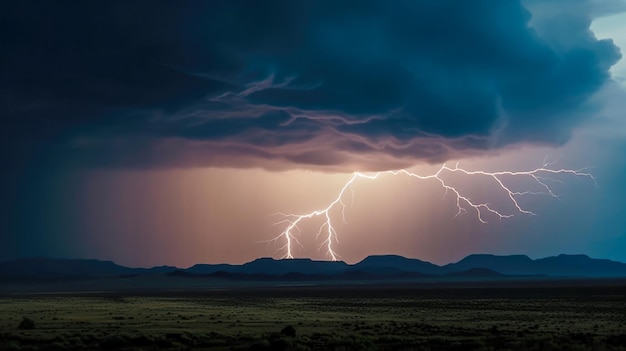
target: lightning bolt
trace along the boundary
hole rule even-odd
[[[532,211],[525,209],[518,201],[518,197],[526,195],[548,195],[557,199],[558,197],[547,183],[561,181],[553,177],[565,175],[590,178],[596,185],[596,181],[592,174],[579,170],[551,168],[554,164],[545,162],[538,168],[526,171],[502,171],[496,172],[472,171],[460,168],[458,162],[453,168],[443,164],[436,173],[428,175],[420,175],[404,169],[384,171],[369,174],[358,172],[353,173],[351,177],[343,186],[335,198],[325,207],[304,214],[282,213],[275,213],[284,218],[274,224],[286,226],[277,236],[265,242],[269,243],[284,240],[285,244],[278,250],[286,252],[282,258],[293,259],[293,244],[301,245],[294,232],[300,232],[299,226],[302,222],[319,216],[324,220],[315,237],[325,236],[319,249],[325,247],[328,257],[334,261],[338,260],[338,255],[333,247],[334,243],[338,242],[338,235],[330,212],[337,207],[341,208],[342,219],[345,224],[345,211],[347,204],[343,201],[347,191],[352,190],[351,186],[358,180],[375,180],[384,175],[405,176],[424,181],[429,180],[436,181],[445,190],[446,194],[451,193],[455,197],[457,210],[455,217],[469,211],[474,212],[478,221],[482,223],[487,223],[484,217],[487,213],[495,216],[500,219],[511,218],[516,214],[535,215]],[[496,186],[506,194],[507,199],[514,208],[513,212],[507,213],[487,203],[473,201],[469,196],[449,183],[441,176],[445,173],[460,174],[466,176],[479,176],[489,179],[494,182]],[[540,187],[543,191],[514,191],[502,181],[504,177],[524,177],[529,179]]]

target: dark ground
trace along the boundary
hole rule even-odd
[[[235,287],[211,290],[98,292],[7,294],[0,298],[0,350],[339,350],[626,350],[626,280],[573,280],[543,281],[532,282],[466,282],[431,284],[356,285],[334,286],[289,286]],[[20,329],[24,316],[34,322],[34,329]]]

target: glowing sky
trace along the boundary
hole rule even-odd
[[[382,171],[404,168],[423,174],[433,173],[445,162],[473,170],[525,170],[540,167],[545,159],[558,161],[557,167],[577,169],[589,166],[598,183],[569,176],[551,184],[561,197],[533,196],[520,200],[537,215],[522,215],[483,224],[470,214],[455,217],[455,199],[431,182],[392,177],[353,184],[336,248],[340,258],[352,263],[370,254],[394,253],[445,264],[472,253],[525,254],[535,257],[566,253],[580,253],[626,261],[626,217],[623,213],[626,194],[626,67],[619,48],[626,45],[626,0],[332,1],[241,1],[195,2],[81,2],[61,4],[45,1],[0,4],[2,56],[0,60],[0,160],[4,166],[0,179],[0,260],[32,256],[99,258],[136,266],[169,265],[188,266],[195,263],[244,262],[263,256],[282,257],[281,242],[263,243],[281,232],[275,212],[305,213],[330,203],[354,171]],[[451,177],[450,181],[480,200],[507,207],[497,190],[479,179]],[[315,237],[320,221],[303,224],[295,256],[328,259]],[[532,185],[511,181],[521,191]]]

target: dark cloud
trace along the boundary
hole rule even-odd
[[[62,165],[108,167],[201,166],[355,168],[382,169],[489,152],[520,143],[563,144],[573,128],[594,111],[586,102],[609,78],[608,70],[621,56],[611,41],[597,40],[589,29],[592,16],[612,10],[605,3],[579,0],[564,12],[553,11],[559,2],[485,0],[469,1],[223,1],[7,2],[1,5],[0,112],[2,116],[3,162],[15,165],[34,162]]]

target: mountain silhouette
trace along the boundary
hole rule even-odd
[[[445,272],[454,272],[466,270],[474,268],[486,268],[503,274],[516,275],[536,275],[559,276],[604,277],[622,277],[626,276],[626,264],[619,262],[603,259],[593,259],[586,255],[569,255],[563,254],[556,256],[533,260],[524,255],[518,255],[502,256],[482,254],[470,255],[456,263],[446,265],[442,267]]]
[[[188,273],[193,274],[211,274],[217,272],[234,272],[238,270],[240,266],[228,264],[197,264],[193,266],[183,270],[179,270],[179,271]]]
[[[210,274],[218,272],[239,273],[251,274],[260,273],[279,275],[290,273],[317,274],[330,274],[339,273],[346,270],[349,266],[344,261],[316,261],[309,259],[286,259],[278,260],[271,258],[260,258],[242,265],[218,264],[214,265],[206,264],[195,265],[185,270],[187,273],[202,274]]]
[[[485,254],[470,255],[455,263],[440,266],[427,262],[395,255],[380,255],[370,256],[355,264],[351,265],[344,262],[318,261],[307,259],[286,259],[260,258],[242,265],[222,264],[200,264],[184,269],[167,266],[148,268],[128,268],[109,261],[74,259],[56,259],[42,258],[22,259],[4,262],[0,262],[0,280],[15,279],[93,278],[152,275],[168,275],[174,277],[208,277],[245,280],[296,280],[413,279],[431,277],[491,277],[495,278],[505,275],[527,276],[538,275],[557,277],[626,277],[626,264],[604,259],[596,259],[583,255],[561,255],[533,260],[524,255],[501,256]]]
[[[293,273],[316,274],[327,274],[338,273],[346,270],[349,266],[344,261],[316,261],[309,259],[297,259],[277,260],[270,258],[260,258],[242,265],[242,270],[239,272],[248,273],[256,273],[279,274]]]
[[[0,275],[7,276],[20,276],[24,277],[35,276],[44,276],[48,277],[61,276],[115,276],[129,274],[133,274],[135,270],[118,265],[110,261],[67,259],[59,259],[33,258],[31,259],[24,259],[7,262],[0,264]]]
[[[593,259],[586,255],[568,255],[562,254],[557,256],[538,259],[534,261],[534,270],[539,273],[548,275],[585,276],[626,276],[626,264],[605,259]]]
[[[155,274],[173,271],[176,267],[163,266],[148,268],[130,268],[118,265],[110,261],[103,261],[91,259],[61,259],[39,258],[31,258],[27,259],[21,259],[0,263],[0,277],[9,278],[20,278],[24,279],[33,278],[54,278],[58,277],[71,278],[93,278],[125,276],[151,273]]]
[[[534,261],[525,255],[519,255],[499,256],[487,254],[474,254],[466,257],[456,263],[449,264],[442,267],[444,272],[454,272],[463,271],[476,268],[483,268],[492,270],[504,274],[537,274],[534,270]]]
[[[418,272],[426,274],[442,274],[441,267],[434,264],[416,259],[411,259],[396,255],[374,255],[367,257],[353,266],[354,268],[365,271],[372,272],[380,272],[378,273],[397,271],[414,272]]]

